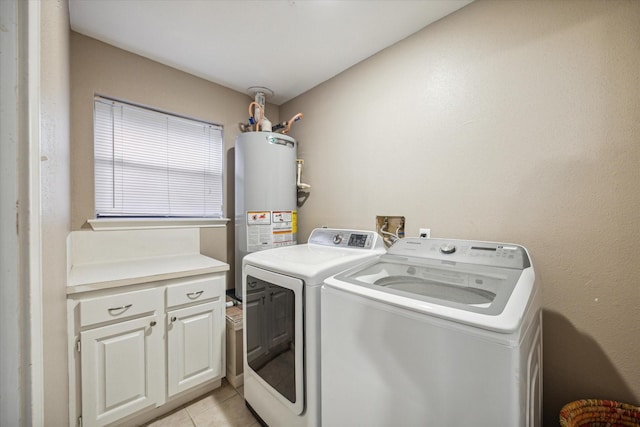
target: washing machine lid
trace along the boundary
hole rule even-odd
[[[436,239],[415,239],[409,238],[391,248],[388,253],[364,264],[341,273],[324,282],[328,285],[395,305],[496,330],[514,330],[519,324],[533,292],[534,280],[533,270],[526,250],[520,246],[484,242],[456,241]]]

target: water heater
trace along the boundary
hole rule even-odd
[[[242,299],[242,258],[249,253],[297,243],[296,174],[297,143],[294,139],[286,135],[268,132],[247,132],[239,135],[235,143],[235,294],[238,299]]]

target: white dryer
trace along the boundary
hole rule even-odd
[[[243,258],[244,382],[244,397],[249,408],[266,424],[273,427],[286,426],[318,427],[321,423],[320,394],[320,289],[324,279],[341,271],[379,255],[385,251],[382,241],[375,232],[368,231],[328,229],[320,228],[312,231],[307,244],[277,248],[251,253]]]
[[[324,425],[335,427],[360,425],[373,426],[540,426],[542,396],[542,340],[541,295],[528,252],[522,246],[487,242],[407,238],[396,242],[384,255],[327,279],[321,293],[322,420]]]

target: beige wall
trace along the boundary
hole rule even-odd
[[[40,141],[41,167],[40,171],[42,252],[42,299],[44,375],[44,415],[45,425],[58,426],[68,425],[68,398],[66,312],[66,238],[70,230],[69,121],[69,15],[67,1],[44,1],[40,3],[41,25],[41,68]]]
[[[215,84],[77,33],[71,32],[71,117],[72,121],[71,145],[72,151],[71,164],[72,230],[83,228],[87,219],[94,218],[93,145],[93,94],[104,95],[224,125],[225,155],[225,210],[227,218],[233,218],[233,180],[233,148],[235,137],[239,134],[238,123],[248,119],[248,105],[251,100],[249,96]],[[233,225],[231,221],[225,229],[201,229],[202,253],[233,265]],[[269,104],[266,111],[274,123],[279,121],[279,108]],[[228,285],[231,289],[234,285],[230,280]]]
[[[305,159],[304,181],[312,185],[310,198],[298,213],[302,241],[314,227],[323,225],[375,229],[375,215],[406,215],[407,235],[417,235],[419,227],[431,227],[434,236],[522,243],[531,251],[544,294],[544,375],[545,425],[556,425],[560,405],[574,399],[597,397],[640,403],[640,266],[640,79],[640,1],[487,1],[479,0],[280,107],[284,119],[300,111],[306,116],[290,132],[299,142],[299,156]]]

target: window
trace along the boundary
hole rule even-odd
[[[221,126],[201,121],[186,118],[101,97],[94,97],[94,156],[96,217],[181,217],[222,218],[223,182],[223,139]]]

